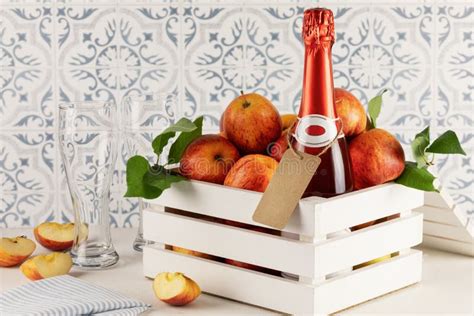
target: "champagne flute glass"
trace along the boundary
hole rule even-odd
[[[75,226],[75,239],[70,253],[74,264],[84,268],[105,268],[113,265],[118,261],[119,257],[112,243],[110,232],[110,216],[109,212],[110,188],[117,155],[117,148],[116,107],[114,102],[90,101],[61,104],[59,110],[59,138],[63,163],[74,210]]]
[[[152,93],[152,94],[127,95],[123,100],[123,112],[122,123],[127,152],[127,159],[133,156],[138,155],[146,157],[151,165],[155,164],[157,161],[151,145],[154,138],[174,122],[175,118],[174,112],[177,105],[177,99],[175,94]],[[147,204],[142,198],[138,198],[139,218],[139,223],[137,235],[133,243],[133,248],[137,251],[141,252],[144,245],[152,243],[143,239],[143,229],[142,214]],[[166,152],[161,156],[166,158]],[[164,162],[160,156],[160,163]]]

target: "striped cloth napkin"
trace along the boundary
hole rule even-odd
[[[137,300],[131,299],[121,294],[105,288],[91,284],[71,276],[65,275],[28,283],[19,287],[9,290],[0,295],[0,315],[94,315],[112,315],[127,316],[138,315],[147,310],[150,306]]]

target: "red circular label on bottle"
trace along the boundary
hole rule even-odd
[[[337,136],[338,132],[335,120],[322,115],[308,115],[302,118],[300,118],[296,127],[294,136],[299,143],[304,146],[314,148],[324,147],[330,144]]]

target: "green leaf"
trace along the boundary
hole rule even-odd
[[[160,171],[156,172],[151,171],[145,174],[144,178],[144,182],[148,185],[157,188],[162,191],[163,191],[171,187],[171,184],[182,181],[186,180],[188,179],[178,174],[173,174],[168,170],[162,168]]]
[[[448,130],[432,142],[432,144],[425,150],[430,153],[451,154],[456,154],[467,155],[463,149],[455,132]]]
[[[169,164],[178,163],[180,160],[186,148],[191,142],[197,138],[202,135],[203,116],[199,116],[201,117],[196,118],[193,123],[197,128],[190,132],[184,132],[180,134],[180,135],[172,145],[169,152],[168,161]]]
[[[411,143],[411,147],[413,155],[417,163],[417,167],[420,168],[427,166],[427,158],[425,152],[426,147],[429,145],[430,141],[429,126],[427,126],[424,130],[416,135],[414,140]]]
[[[182,117],[178,122],[164,130],[164,131],[153,140],[152,145],[154,152],[159,156],[168,143],[171,138],[175,136],[177,132],[191,132],[197,129],[196,125],[188,119]]]
[[[384,89],[376,96],[369,101],[368,106],[368,111],[371,124],[371,125],[374,129],[376,126],[376,121],[381,111],[382,101],[382,97],[384,93],[388,91],[387,89]]]
[[[145,175],[149,172],[150,168],[149,164],[146,158],[139,156],[134,156],[127,161],[126,172],[127,192],[125,193],[125,197],[141,197],[151,199],[158,197],[162,192],[159,188],[151,186],[147,184],[143,181]]]
[[[405,162],[405,168],[403,172],[394,182],[413,188],[425,191],[438,191],[433,184],[435,177],[428,171],[426,167],[418,168],[415,162]]]

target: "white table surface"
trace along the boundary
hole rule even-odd
[[[405,314],[417,314],[474,315],[474,258],[427,249],[422,249],[424,253],[423,258],[423,279],[421,283],[409,287],[359,305],[341,312],[337,315],[386,314],[396,315]],[[152,309],[145,314],[151,315],[189,314],[196,315],[227,315],[231,314],[248,315],[276,314],[270,311],[209,295],[204,294],[191,304],[184,307],[173,307],[165,304],[155,298],[152,288],[152,281],[144,277],[142,271],[141,254],[132,250],[131,244],[135,234],[135,229],[113,229],[112,234],[115,246],[120,256],[120,260],[118,264],[110,269],[98,271],[80,271],[73,268],[71,275],[117,291],[152,305]],[[1,292],[20,285],[29,282],[21,273],[17,267],[13,268],[0,268],[0,288]],[[32,229],[1,229],[1,235],[9,237],[23,235],[33,238]],[[38,245],[35,254],[47,252],[44,248]]]

